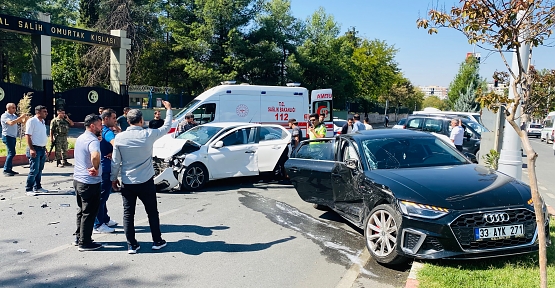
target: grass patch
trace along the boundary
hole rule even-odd
[[[17,138],[16,149],[16,155],[23,155],[26,153],[27,143],[24,137],[20,141],[20,138]],[[7,149],[6,145],[2,142],[0,140],[0,156],[7,156]],[[74,149],[75,142],[76,138],[68,138],[68,149]],[[47,148],[47,152],[49,151],[51,146],[50,140],[48,137]],[[51,152],[54,153],[55,149]]]
[[[538,252],[530,254],[489,259],[458,261],[438,260],[440,261],[428,261],[424,263],[424,267],[418,272],[419,288],[443,288],[454,287],[458,288],[469,287],[491,288],[508,287],[513,287],[517,288],[528,287],[539,287],[539,283],[540,279],[539,275]],[[551,220],[550,227],[550,234],[552,245],[547,249],[548,271],[548,287],[555,287],[555,221]]]

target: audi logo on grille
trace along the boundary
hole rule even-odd
[[[509,214],[504,212],[502,213],[492,213],[484,214],[483,219],[488,223],[499,223],[509,221],[510,216],[509,215]]]

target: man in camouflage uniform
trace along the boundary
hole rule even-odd
[[[70,127],[74,125],[74,122],[68,117],[63,109],[57,109],[57,117],[52,120],[50,126],[50,137],[51,143],[55,143],[55,155],[57,163],[57,167],[72,166],[72,164],[67,161],[67,157],[68,143],[67,139]]]

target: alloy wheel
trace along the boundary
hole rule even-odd
[[[203,184],[205,175],[203,169],[200,167],[197,166],[190,168],[185,176],[185,181],[188,187],[192,189],[198,188],[199,187]]]
[[[366,226],[366,235],[369,235],[366,240],[369,247],[375,255],[382,257],[387,256],[393,252],[396,246],[397,234],[398,227],[393,216],[388,211],[382,210],[376,210],[370,217]]]

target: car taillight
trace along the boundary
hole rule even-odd
[[[339,131],[335,133],[338,135],[341,134],[341,131]]]
[[[406,129],[406,125],[403,125],[403,129]]]

